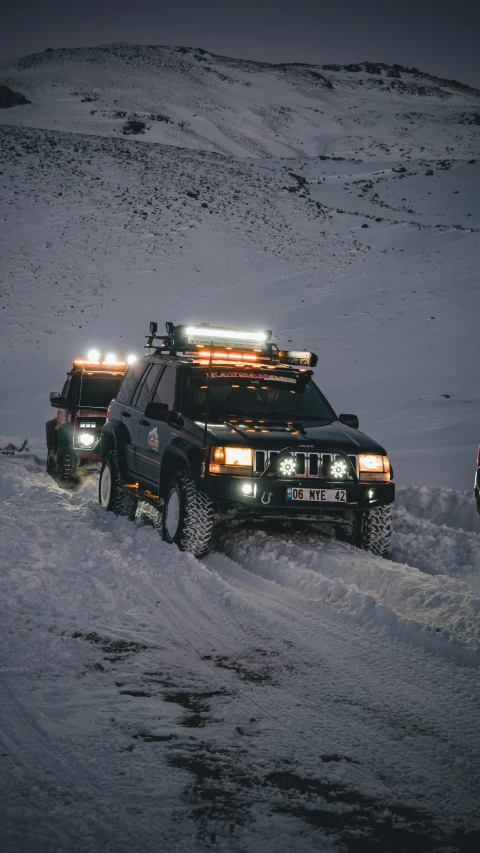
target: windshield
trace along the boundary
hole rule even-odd
[[[78,389],[79,396],[77,406],[79,408],[107,409],[112,399],[114,398],[119,385],[123,377],[123,374],[88,374],[84,373],[80,378]]]
[[[249,420],[253,419],[299,421],[314,419],[331,422],[336,419],[336,415],[325,398],[316,386],[310,381],[303,390],[298,387],[295,376],[277,373],[273,375],[254,371],[250,373],[212,369],[211,380],[209,418],[218,418],[226,420]],[[206,404],[208,385],[208,376],[206,371],[192,370],[184,375],[182,391],[182,413],[193,420],[204,420],[206,416]]]

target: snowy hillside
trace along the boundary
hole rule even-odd
[[[144,123],[143,140],[237,156],[315,156],[328,153],[364,159],[430,156],[474,155],[477,149],[480,91],[456,82],[443,80],[413,69],[367,62],[348,66],[275,65],[225,58],[194,48],[124,45],[120,44],[92,48],[49,50],[0,67],[3,82],[22,91],[32,102],[28,108],[2,118],[9,123],[62,131],[117,136],[127,131],[132,120]]]
[[[11,459],[0,455],[0,679],[0,848],[8,853],[139,853],[218,850],[222,853],[406,853],[474,853],[480,841],[478,720],[480,643],[480,524],[472,489],[480,425],[478,346],[480,239],[480,92],[412,69],[368,63],[344,66],[272,65],[222,58],[197,49],[115,45],[96,48],[48,51],[0,67],[0,82],[31,102],[0,110],[0,445],[29,438],[30,453]],[[47,394],[60,388],[73,359],[93,346],[140,354],[150,320],[213,323],[274,329],[274,340],[319,353],[315,378],[338,412],[355,412],[363,429],[388,448],[398,489],[390,559],[383,560],[329,539],[217,528],[212,552],[201,562],[166,545],[143,519],[116,519],[98,507],[95,474],[73,491],[60,490],[45,473],[44,423],[51,415]]]
[[[476,91],[421,75],[380,68],[381,73],[322,69],[320,83],[308,67],[276,67],[211,58],[216,68],[229,69],[229,83],[207,72],[203,54],[160,48],[115,47],[72,51],[53,51],[19,61],[5,79],[33,103],[0,111],[3,228],[0,236],[4,274],[2,357],[5,394],[0,429],[1,439],[24,437],[23,419],[28,412],[27,438],[39,448],[49,391],[58,388],[73,356],[103,342],[140,350],[150,319],[258,323],[274,330],[279,339],[320,353],[318,380],[339,411],[356,411],[363,427],[389,448],[398,482],[470,488],[480,419],[476,319],[479,309],[480,161],[477,157],[479,126],[463,122],[479,103]],[[166,111],[166,93],[175,107],[188,103],[206,132],[191,124],[173,131],[172,123],[148,121],[144,135],[124,136],[121,127],[150,110]],[[271,122],[275,104],[290,104],[280,125]],[[119,102],[127,118],[113,119],[104,105]],[[294,156],[302,139],[311,152],[330,152],[308,157]],[[256,145],[237,145],[239,125]],[[303,116],[309,102],[309,144]],[[256,157],[225,156],[225,151]]]

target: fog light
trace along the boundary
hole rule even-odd
[[[368,496],[370,500],[374,498],[374,492],[371,488],[368,492]]]
[[[242,493],[246,495],[250,495],[250,496],[254,494],[255,486],[254,484],[248,483],[244,483],[241,488],[242,489]]]
[[[95,435],[90,433],[82,432],[78,437],[79,444],[84,447],[90,447],[94,444],[95,440]]]
[[[290,456],[286,456],[280,461],[279,466],[280,472],[285,476],[291,476],[295,473],[296,467],[296,462],[294,458]]]
[[[337,479],[343,479],[347,476],[348,472],[348,465],[343,459],[339,458],[333,461],[330,468],[330,476]]]

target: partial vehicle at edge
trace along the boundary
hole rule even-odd
[[[75,483],[78,468],[87,462],[101,460],[100,445],[101,429],[106,420],[108,407],[118,388],[127,367],[126,361],[118,361],[114,355],[107,355],[102,362],[98,351],[91,351],[87,358],[77,358],[68,374],[61,393],[55,392],[50,393],[50,405],[58,410],[56,417],[46,423],[47,463],[47,470],[54,479],[62,483]]]

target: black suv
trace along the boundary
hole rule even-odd
[[[337,415],[310,376],[318,358],[312,353],[279,350],[270,340],[271,332],[257,333],[215,328],[167,325],[167,335],[158,337],[156,324],[152,322],[146,357],[129,368],[112,404],[101,437],[102,466],[99,487],[99,501],[107,510],[133,518],[140,499],[161,511],[163,539],[199,556],[208,548],[215,517],[234,508],[234,515],[308,522],[336,529],[337,537],[385,557],[391,533],[390,506],[394,499],[393,473],[385,449],[358,429],[358,418],[353,415]]]
[[[47,450],[47,471],[55,479],[64,483],[74,483],[78,468],[87,462],[100,460],[100,431],[106,419],[108,407],[125,373],[127,365],[125,361],[117,361],[114,356],[103,362],[98,360],[101,356],[94,350],[94,358],[76,359],[68,374],[61,393],[55,392],[50,393],[50,405],[58,409],[56,418],[45,423]]]

